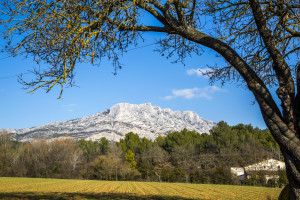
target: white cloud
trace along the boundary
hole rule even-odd
[[[206,87],[207,89],[208,87],[211,93],[216,92],[227,92],[227,90],[223,89],[213,85],[213,86]]]
[[[188,75],[194,75],[194,74],[199,77],[203,77],[208,78],[207,74],[206,76],[205,74],[209,72],[211,72],[214,70],[210,68],[206,68],[202,69],[198,68],[199,69],[190,69],[186,71]]]
[[[225,92],[227,91],[216,86],[207,86],[209,87],[201,88],[197,88],[197,87],[189,89],[178,89],[180,90],[173,89],[172,91],[172,95],[167,96],[166,95],[165,100],[168,100],[180,97],[187,99],[200,98],[204,98],[208,100],[213,99],[212,94],[216,92]]]
[[[172,90],[173,95],[176,97],[183,97],[187,99],[191,99],[197,97],[195,96],[199,95],[200,89],[198,88],[191,88],[193,89],[188,89],[176,90]]]

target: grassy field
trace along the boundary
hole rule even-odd
[[[223,199],[255,200],[272,199],[277,199],[281,189],[277,188],[256,187],[246,186],[219,185],[199,184],[171,183],[143,182],[117,182],[107,181],[85,180],[42,179],[32,178],[4,178],[0,178],[0,199],[105,199],[120,199],[143,200],[153,199],[170,200],[180,200],[209,199]]]

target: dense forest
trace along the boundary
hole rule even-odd
[[[54,141],[38,140],[28,143],[17,142],[10,139],[9,134],[1,133],[0,138],[0,176],[31,177],[87,179],[110,180],[128,180],[151,181],[203,183],[228,184],[241,184],[271,186],[277,186],[287,182],[284,172],[279,172],[280,177],[279,181],[266,182],[262,176],[257,175],[247,180],[242,183],[230,173],[230,167],[243,167],[270,158],[282,160],[279,148],[268,130],[263,130],[247,125],[240,124],[235,126],[229,126],[226,122],[220,121],[210,132],[201,134],[185,129],[179,132],[172,132],[164,136],[159,136],[153,141],[145,138],[141,138],[136,134],[131,132],[118,142],[111,144],[106,138],[96,141],[74,140],[70,138],[59,139]]]

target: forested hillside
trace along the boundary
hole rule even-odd
[[[196,132],[185,129],[179,132],[173,132],[164,137],[160,136],[153,141],[145,138],[141,138],[136,134],[131,132],[126,134],[125,138],[114,144],[110,144],[106,138],[103,138],[99,141],[89,141],[81,140],[75,141],[70,138],[59,139],[51,142],[43,140],[38,140],[31,143],[22,143],[11,140],[7,134],[1,134],[0,141],[1,150],[0,155],[0,176],[33,177],[58,178],[97,179],[102,180],[131,180],[154,181],[177,182],[206,183],[231,184],[241,184],[238,180],[230,175],[230,167],[243,167],[270,158],[281,160],[282,158],[278,146],[268,130],[261,130],[250,125],[245,125],[241,124],[234,126],[230,126],[221,120],[209,133],[200,134]],[[265,185],[271,183],[265,183],[262,177],[258,177],[255,181],[243,183],[246,184]]]

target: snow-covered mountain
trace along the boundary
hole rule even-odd
[[[139,105],[124,103],[113,105],[111,108],[91,116],[85,117],[78,119],[64,121],[51,123],[46,125],[29,128],[17,129],[6,129],[7,133],[12,133],[13,138],[19,141],[31,141],[35,139],[54,139],[62,137],[72,137],[76,139],[98,140],[104,137],[111,141],[119,141],[119,139],[124,137],[126,133],[131,132],[137,133],[141,137],[145,137],[150,139],[154,139],[159,135],[165,135],[170,132],[175,131],[179,131],[185,128],[191,130],[195,130],[200,133],[209,133],[209,130],[217,123],[200,118],[195,112],[189,111],[173,111],[170,109],[163,109],[157,106],[153,106],[149,103]]]

